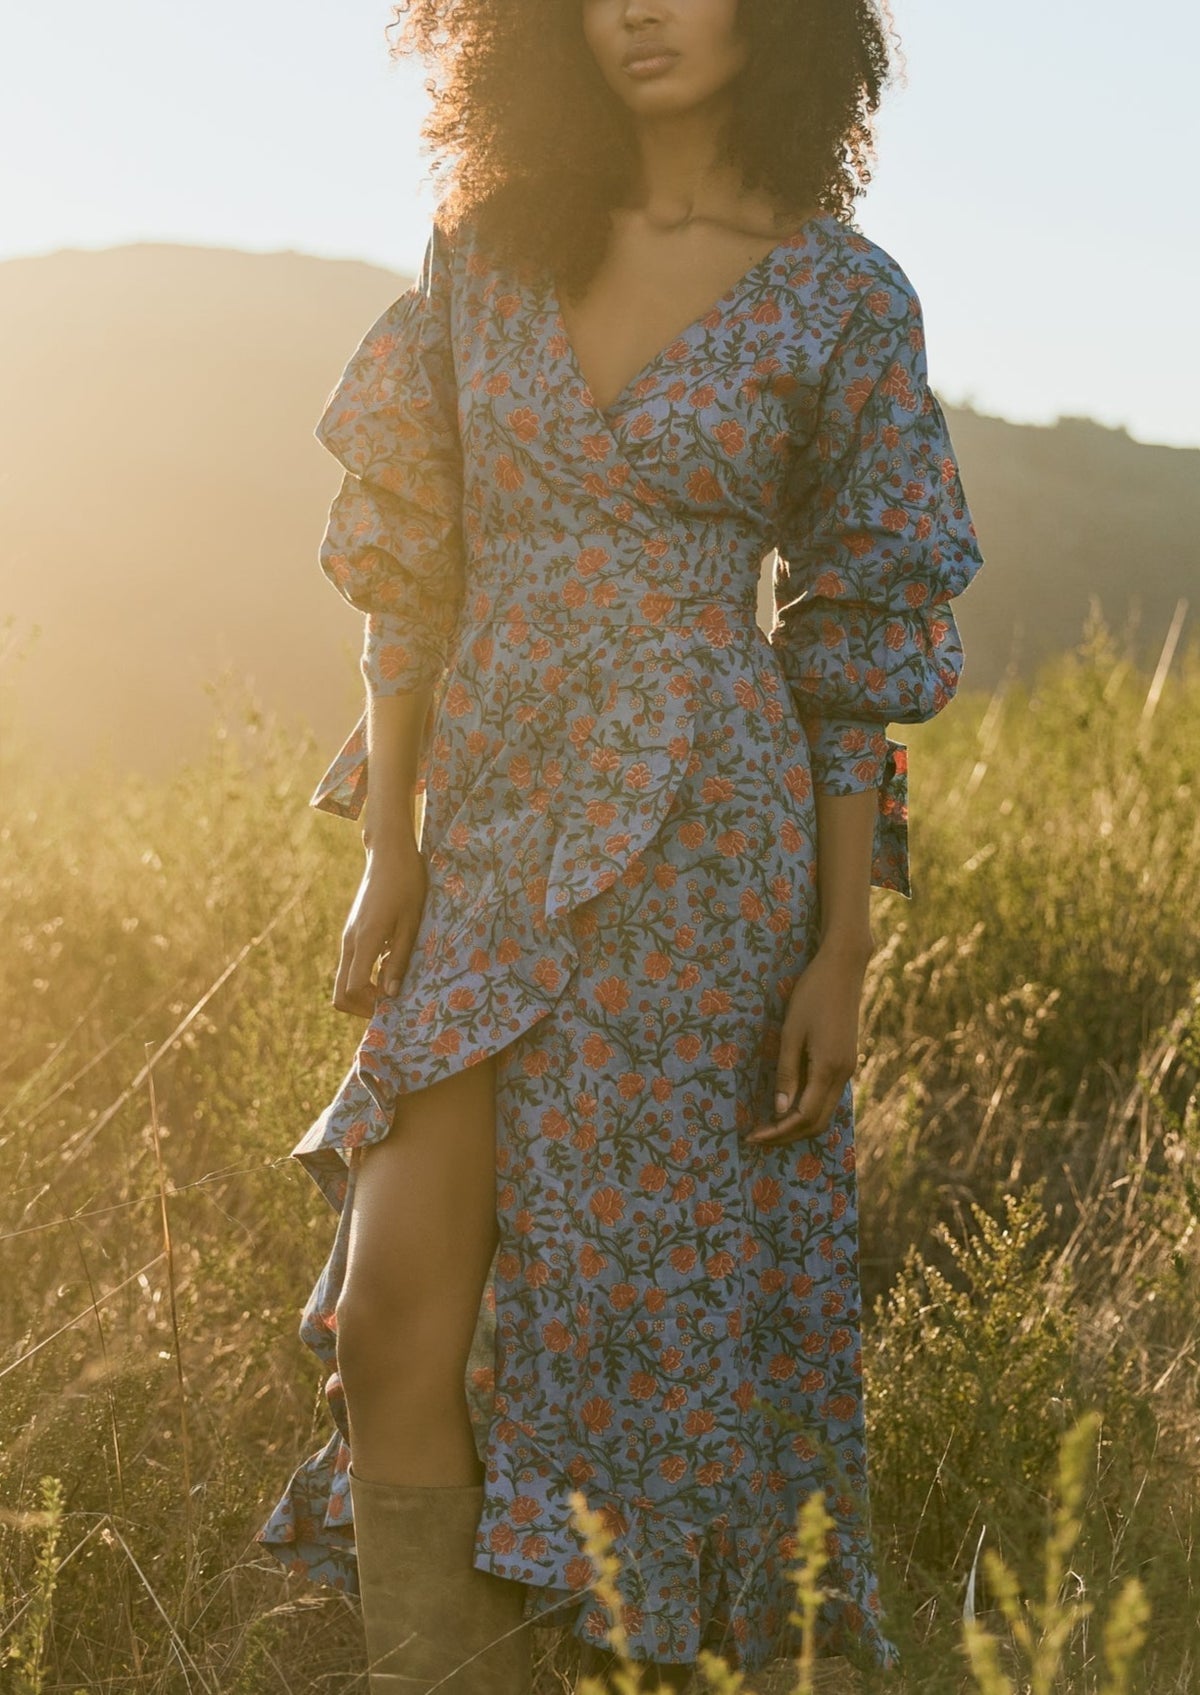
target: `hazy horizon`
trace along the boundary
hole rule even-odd
[[[909,80],[888,90],[880,116],[878,169],[856,212],[862,229],[903,264],[925,304],[932,381],[947,400],[1017,422],[1049,423],[1059,416],[1089,416],[1149,443],[1200,446],[1195,380],[1200,359],[1190,338],[1174,336],[1161,304],[1183,290],[1200,260],[1198,224],[1174,210],[1187,203],[1199,129],[1189,79],[1200,52],[1200,17],[1180,0],[1150,0],[1131,32],[1126,7],[1104,0],[1080,16],[1020,0],[1003,12],[940,8],[931,0],[896,0],[893,9]],[[9,83],[0,102],[0,145],[21,167],[9,175],[0,227],[0,259],[150,242],[364,260],[406,274],[417,270],[435,197],[418,133],[425,106],[422,64],[387,60],[387,0],[344,0],[336,12],[315,0],[262,0],[248,13],[230,0],[214,0],[202,16],[140,0],[120,0],[63,28],[55,9],[23,8],[0,21],[0,45]]]

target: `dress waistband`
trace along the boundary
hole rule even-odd
[[[469,593],[462,614],[462,626],[473,628],[499,623],[523,624],[568,632],[594,626],[648,629],[662,632],[721,626],[722,622],[766,635],[759,620],[757,596],[682,595],[663,590],[638,587],[628,592],[603,592],[597,600],[589,590],[576,603],[570,585],[559,591],[536,590],[524,595],[505,584],[503,592],[488,592],[487,584],[479,584]],[[610,591],[613,585],[606,583],[602,590]]]
[[[688,628],[709,619],[748,624],[757,622],[761,566],[770,548],[762,534],[751,535],[721,522],[665,525],[653,534],[600,528],[568,533],[548,530],[489,536],[468,546],[465,616],[472,622],[489,623],[510,618],[564,627],[592,624],[614,624]]]

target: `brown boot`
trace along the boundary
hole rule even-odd
[[[524,1585],[473,1566],[475,1536],[482,1510],[483,1485],[396,1485],[360,1479],[350,1464],[349,1472],[360,1590],[372,1695],[425,1695],[436,1685],[440,1695],[529,1695],[531,1687],[531,1627],[522,1624]]]

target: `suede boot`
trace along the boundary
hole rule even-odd
[[[475,1536],[482,1510],[483,1485],[399,1485],[369,1481],[356,1476],[352,1463],[348,1468],[371,1695],[425,1695],[436,1686],[440,1695],[528,1695],[531,1687],[531,1628],[522,1624],[524,1585],[473,1566]]]

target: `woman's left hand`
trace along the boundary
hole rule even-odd
[[[745,1139],[757,1145],[774,1145],[818,1136],[827,1126],[845,1086],[856,1068],[859,1012],[870,947],[847,946],[828,941],[820,945],[793,988],[782,1025],[776,1075],[776,1116],[772,1123],[757,1126]]]

